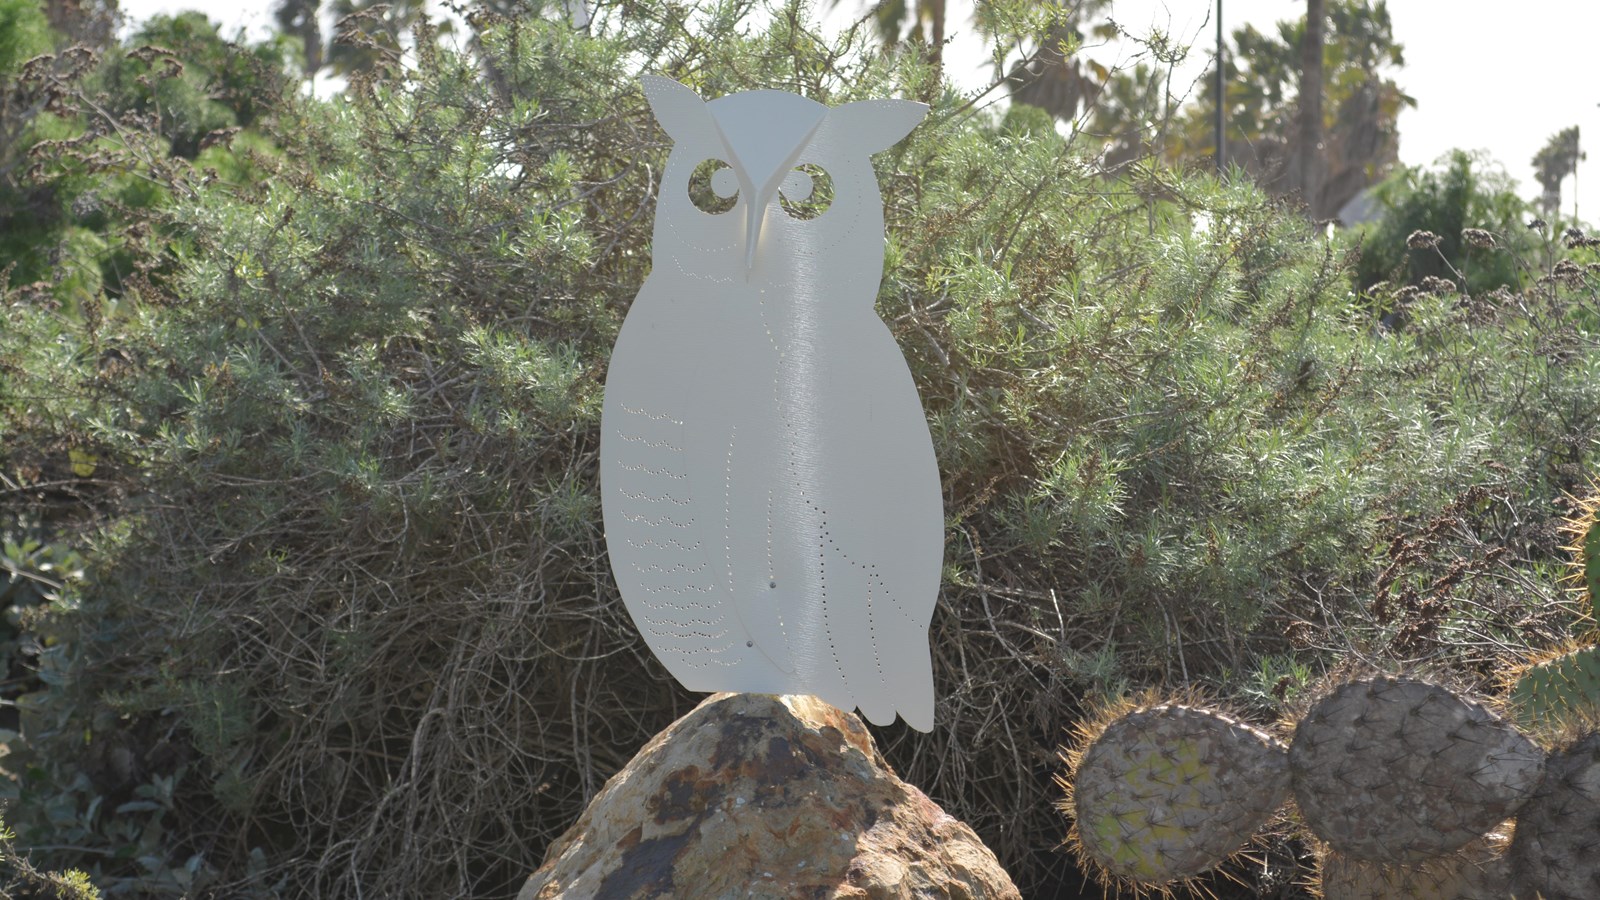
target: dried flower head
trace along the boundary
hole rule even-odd
[[[1473,247],[1482,248],[1492,248],[1495,243],[1493,234],[1483,229],[1468,228],[1463,230],[1462,235],[1464,242]]]
[[[1568,249],[1589,248],[1600,246],[1600,238],[1590,237],[1576,229],[1569,229],[1565,237],[1565,242]]]
[[[1455,283],[1447,279],[1432,275],[1424,277],[1419,288],[1423,294],[1442,295],[1455,293],[1458,289]]]
[[[1437,247],[1440,240],[1439,236],[1432,232],[1424,230],[1415,230],[1407,237],[1407,247],[1411,249],[1428,249]]]

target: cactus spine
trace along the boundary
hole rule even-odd
[[[1522,724],[1546,732],[1557,732],[1572,724],[1600,722],[1600,641],[1600,631],[1591,630],[1587,639],[1574,642],[1542,658],[1536,658],[1510,670],[1507,682],[1507,697]],[[1591,626],[1600,622],[1600,482],[1586,499],[1574,501],[1578,511],[1563,526],[1572,541],[1565,548],[1572,554],[1573,568],[1569,578],[1586,602],[1586,612]]]
[[[1508,837],[1498,831],[1477,839],[1451,854],[1411,865],[1386,865],[1353,859],[1325,848],[1320,861],[1319,884],[1323,900],[1505,900],[1509,895],[1509,868],[1505,854]]]
[[[1600,732],[1591,732],[1549,757],[1545,779],[1518,817],[1509,855],[1513,882],[1513,894],[1517,897],[1541,897],[1545,900],[1592,900],[1600,896]]]
[[[1571,649],[1514,670],[1507,698],[1520,721],[1527,726],[1547,730],[1558,730],[1565,724],[1600,721],[1600,646]]]
[[[1577,511],[1565,524],[1565,529],[1572,541],[1566,548],[1573,556],[1572,580],[1588,600],[1588,613],[1594,624],[1600,624],[1600,482],[1596,482],[1588,497],[1577,501]]]
[[[1077,746],[1063,755],[1069,767],[1066,777],[1058,780],[1068,793],[1060,807],[1075,818],[1069,840],[1082,861],[1109,887],[1159,888],[1191,878],[1217,865],[1241,849],[1283,803],[1288,794],[1288,769],[1285,746],[1261,731],[1217,711],[1163,703],[1099,717],[1099,721],[1080,726]]]
[[[1414,679],[1375,678],[1344,684],[1316,704],[1298,725],[1289,753],[1294,796],[1309,828],[1338,853],[1371,863],[1412,864],[1456,851],[1511,816],[1538,784],[1545,755],[1534,743],[1485,707],[1455,695],[1442,687]]]

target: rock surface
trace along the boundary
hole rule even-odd
[[[886,765],[859,719],[811,697],[717,693],[658,735],[605,785],[576,824],[550,847],[544,862],[519,893],[518,900],[669,898],[815,898],[819,900],[936,900],[1020,900],[1020,895],[991,852],[968,826],[947,815],[916,788],[901,782]]]

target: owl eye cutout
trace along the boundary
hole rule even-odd
[[[730,211],[737,202],[738,182],[736,174],[730,165],[722,160],[706,159],[696,166],[689,179],[688,194],[695,207],[708,214],[717,215]]]
[[[830,206],[834,196],[833,182],[829,174],[819,166],[807,163],[791,170],[780,184],[779,193],[780,206],[790,217],[801,220],[813,219],[825,213]]]

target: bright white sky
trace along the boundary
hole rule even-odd
[[[1396,36],[1404,48],[1406,65],[1394,78],[1419,104],[1401,115],[1401,161],[1413,165],[1430,163],[1453,148],[1486,150],[1518,183],[1520,193],[1530,200],[1538,195],[1530,160],[1549,137],[1565,127],[1579,125],[1585,148],[1600,139],[1600,81],[1593,78],[1594,43],[1600,32],[1600,4],[1586,0],[1522,0],[1510,8],[1501,0],[1387,0]],[[1215,0],[1115,0],[1113,18],[1135,34],[1158,28],[1195,45],[1189,60],[1173,78],[1174,90],[1204,75],[1215,40]],[[224,24],[224,34],[242,26],[258,34],[271,28],[270,0],[122,0],[123,11],[135,22],[155,13],[197,8]],[[964,85],[984,85],[992,75],[987,54],[970,28],[971,0],[949,0],[949,31],[955,40],[945,59],[951,76]],[[1277,20],[1303,16],[1304,0],[1222,0],[1226,30],[1248,23],[1268,32]],[[1600,218],[1600,154],[1595,162],[1580,162],[1576,196],[1581,216],[1592,221]],[[849,20],[871,0],[842,0],[829,20]],[[1087,51],[1107,65],[1116,62],[1120,49],[1108,47]],[[1573,178],[1563,184],[1563,210],[1571,213],[1574,199]]]

